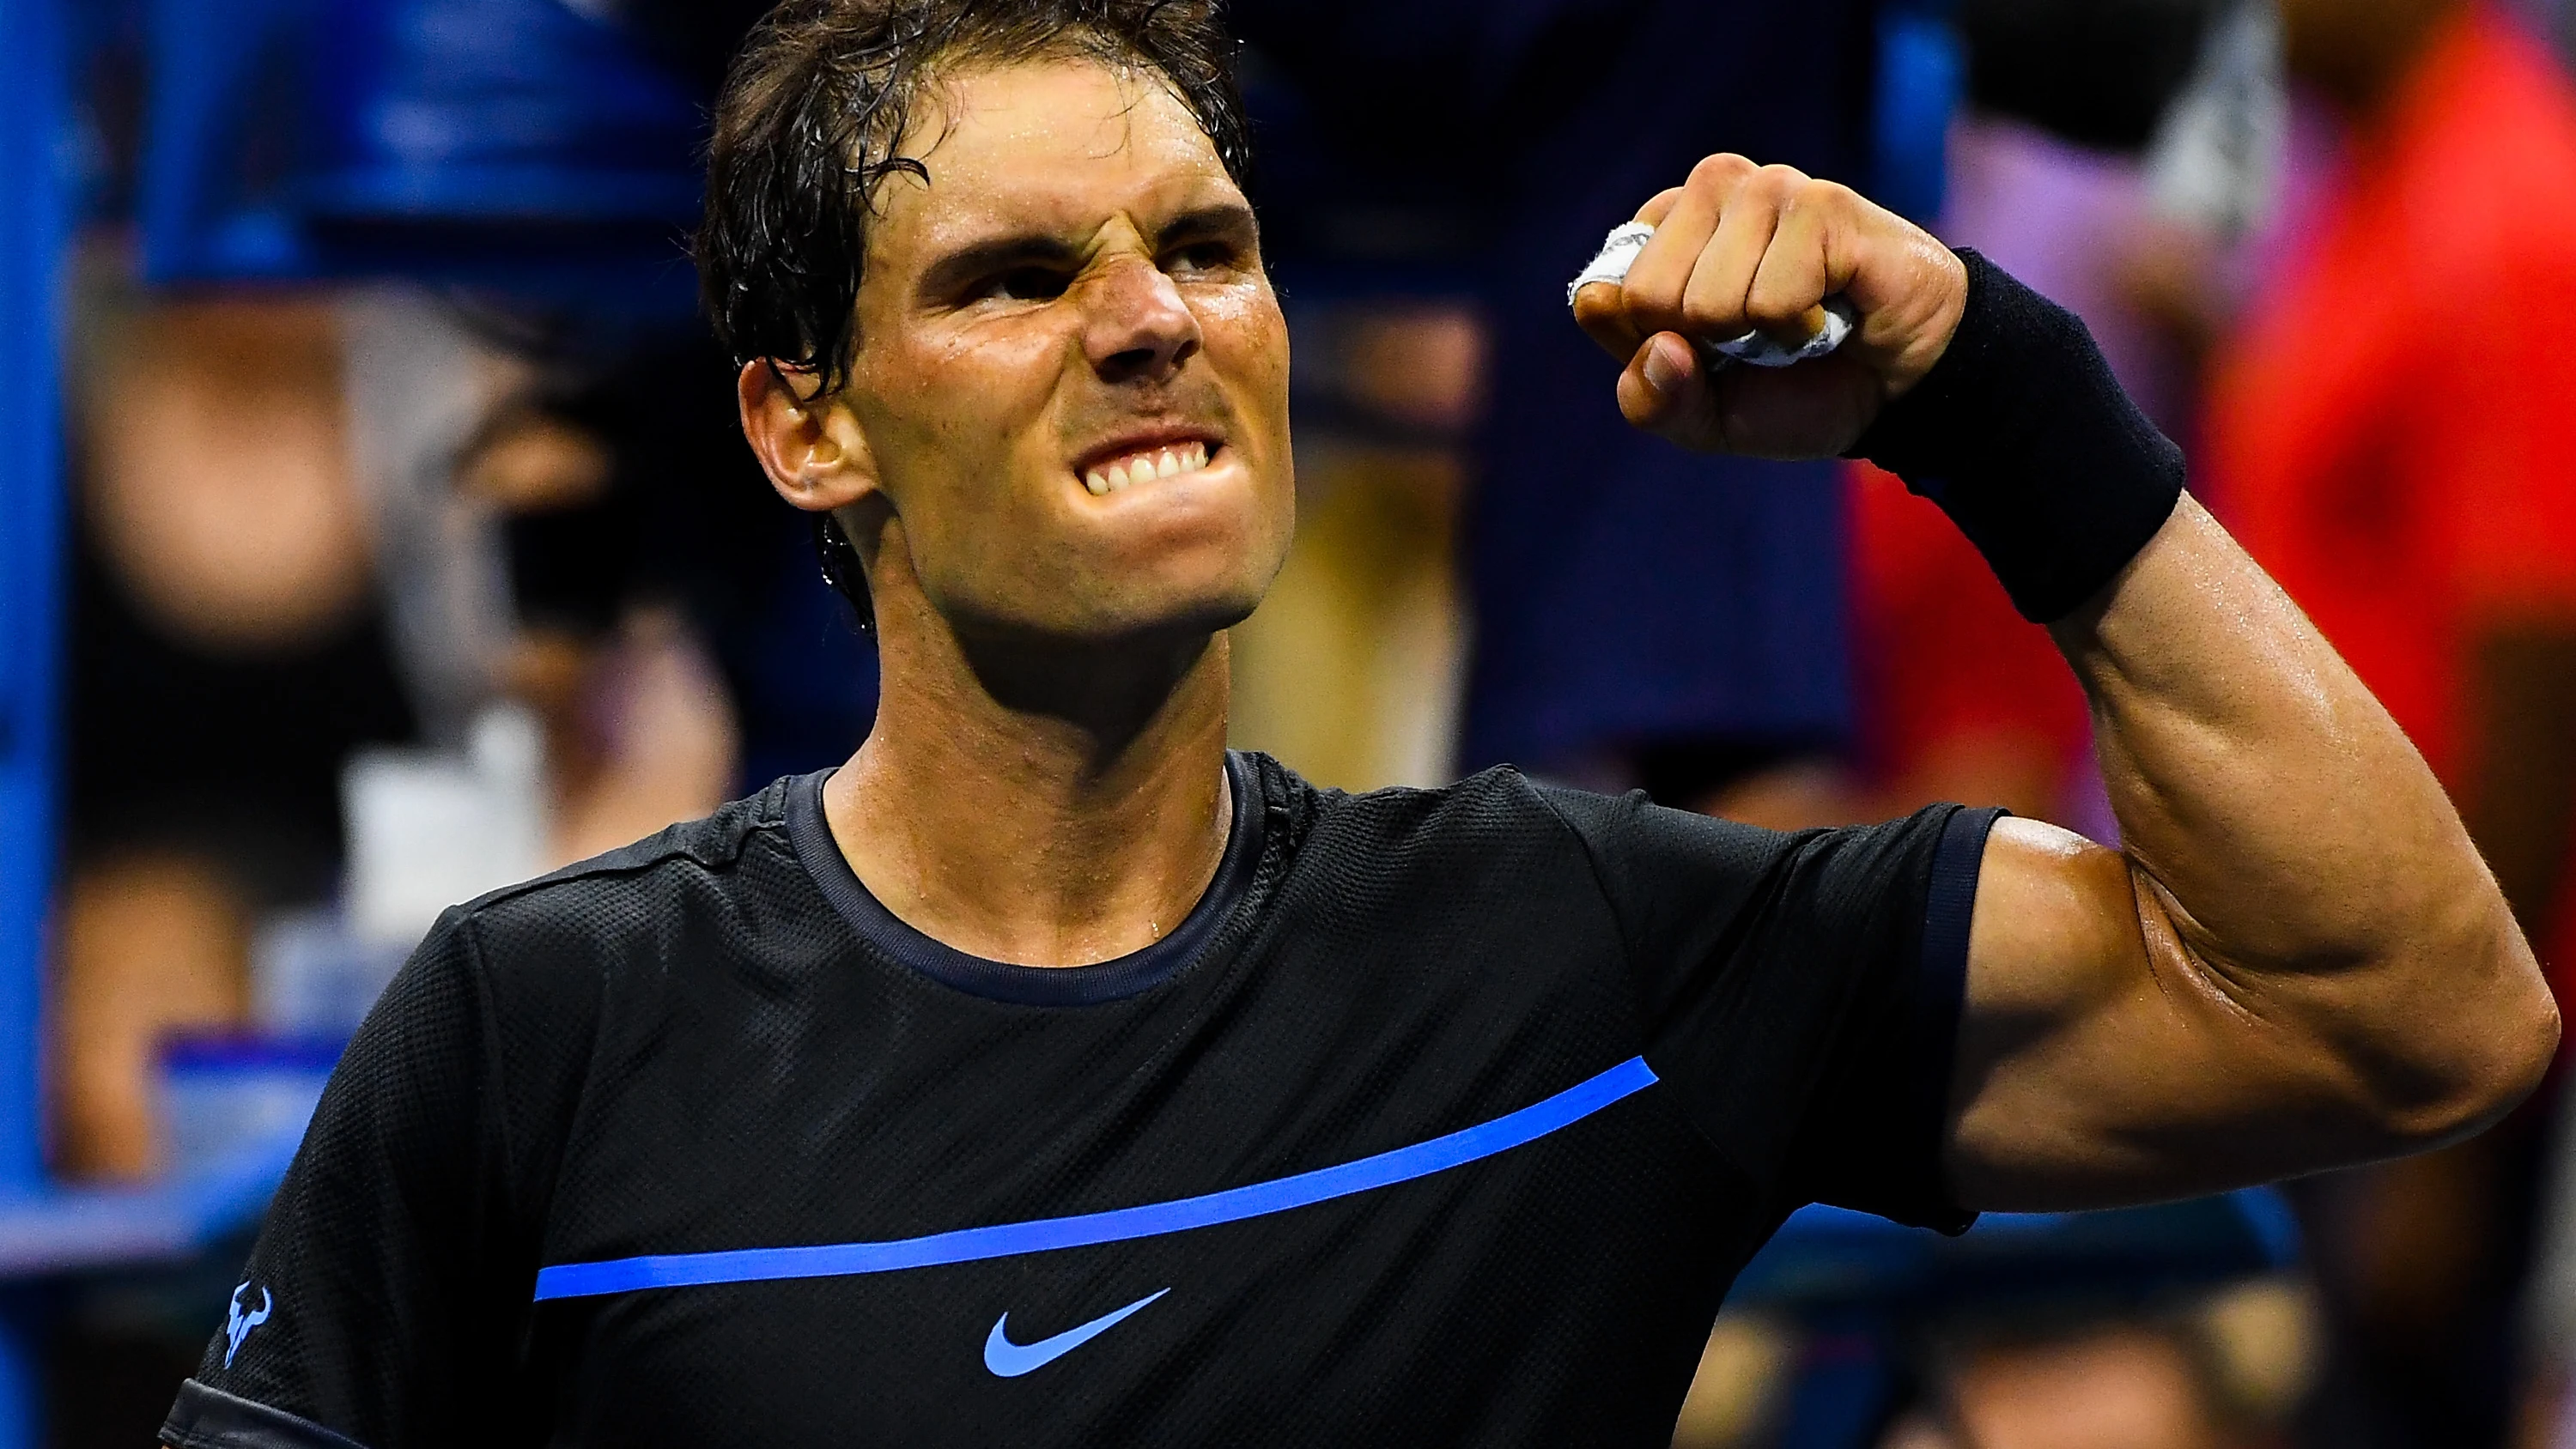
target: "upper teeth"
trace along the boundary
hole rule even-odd
[[[1194,441],[1155,450],[1149,450],[1122,457],[1103,466],[1095,466],[1086,473],[1084,481],[1089,492],[1097,496],[1124,489],[1133,483],[1171,477],[1200,470],[1208,465],[1207,444]]]

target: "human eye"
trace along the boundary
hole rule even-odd
[[[984,278],[974,289],[969,300],[1024,301],[1046,301],[1062,296],[1070,285],[1070,275],[1054,268],[1024,264],[998,272]]]
[[[1183,244],[1166,253],[1164,265],[1168,273],[1177,278],[1221,278],[1231,276],[1243,270],[1243,248],[1233,240],[1221,238],[1206,238]]]

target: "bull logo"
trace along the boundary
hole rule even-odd
[[[230,1367],[242,1344],[251,1331],[268,1320],[273,1312],[273,1299],[268,1290],[262,1289],[262,1302],[255,1312],[244,1312],[243,1296],[249,1291],[250,1284],[246,1282],[237,1287],[228,1305],[226,1332],[228,1344],[224,1367]]]

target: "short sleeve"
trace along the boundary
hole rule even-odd
[[[175,1449],[407,1449],[411,1446],[517,1442],[541,1421],[512,1402],[526,1336],[535,1249],[512,1230],[489,1004],[463,918],[451,915],[397,975],[336,1067],[212,1342],[161,1431]]]
[[[1618,799],[1551,790],[1548,797],[1585,842],[1624,938],[1644,1022],[1647,1063],[1677,1092],[1698,1128],[1783,1213],[1814,1200],[1956,1233],[1974,1219],[1955,1204],[1941,1169],[1947,1102],[1965,979],[1968,932],[1985,838],[2000,811],[1938,805],[1889,824],[1783,834],[1651,805],[1640,794]]]

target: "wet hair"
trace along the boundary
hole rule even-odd
[[[705,218],[695,243],[703,300],[718,337],[740,363],[761,359],[815,374],[827,390],[843,382],[856,347],[855,308],[877,186],[898,171],[929,179],[924,160],[900,153],[925,86],[960,66],[1074,56],[1149,67],[1162,76],[1212,140],[1223,166],[1241,183],[1250,151],[1231,40],[1212,0],[785,0],[754,29],[731,69],[714,114]]]
[[[693,244],[703,302],[717,336],[739,366],[756,360],[810,375],[827,392],[844,383],[857,346],[856,305],[878,185],[895,172],[930,179],[925,161],[904,153],[917,100],[944,70],[1066,56],[1150,67],[1164,78],[1210,138],[1227,173],[1243,184],[1251,152],[1231,38],[1219,20],[1216,0],[785,0],[754,28],[731,68],[714,113],[704,222]],[[874,618],[860,558],[829,515],[815,516],[815,540],[824,578],[853,604],[863,631]]]

